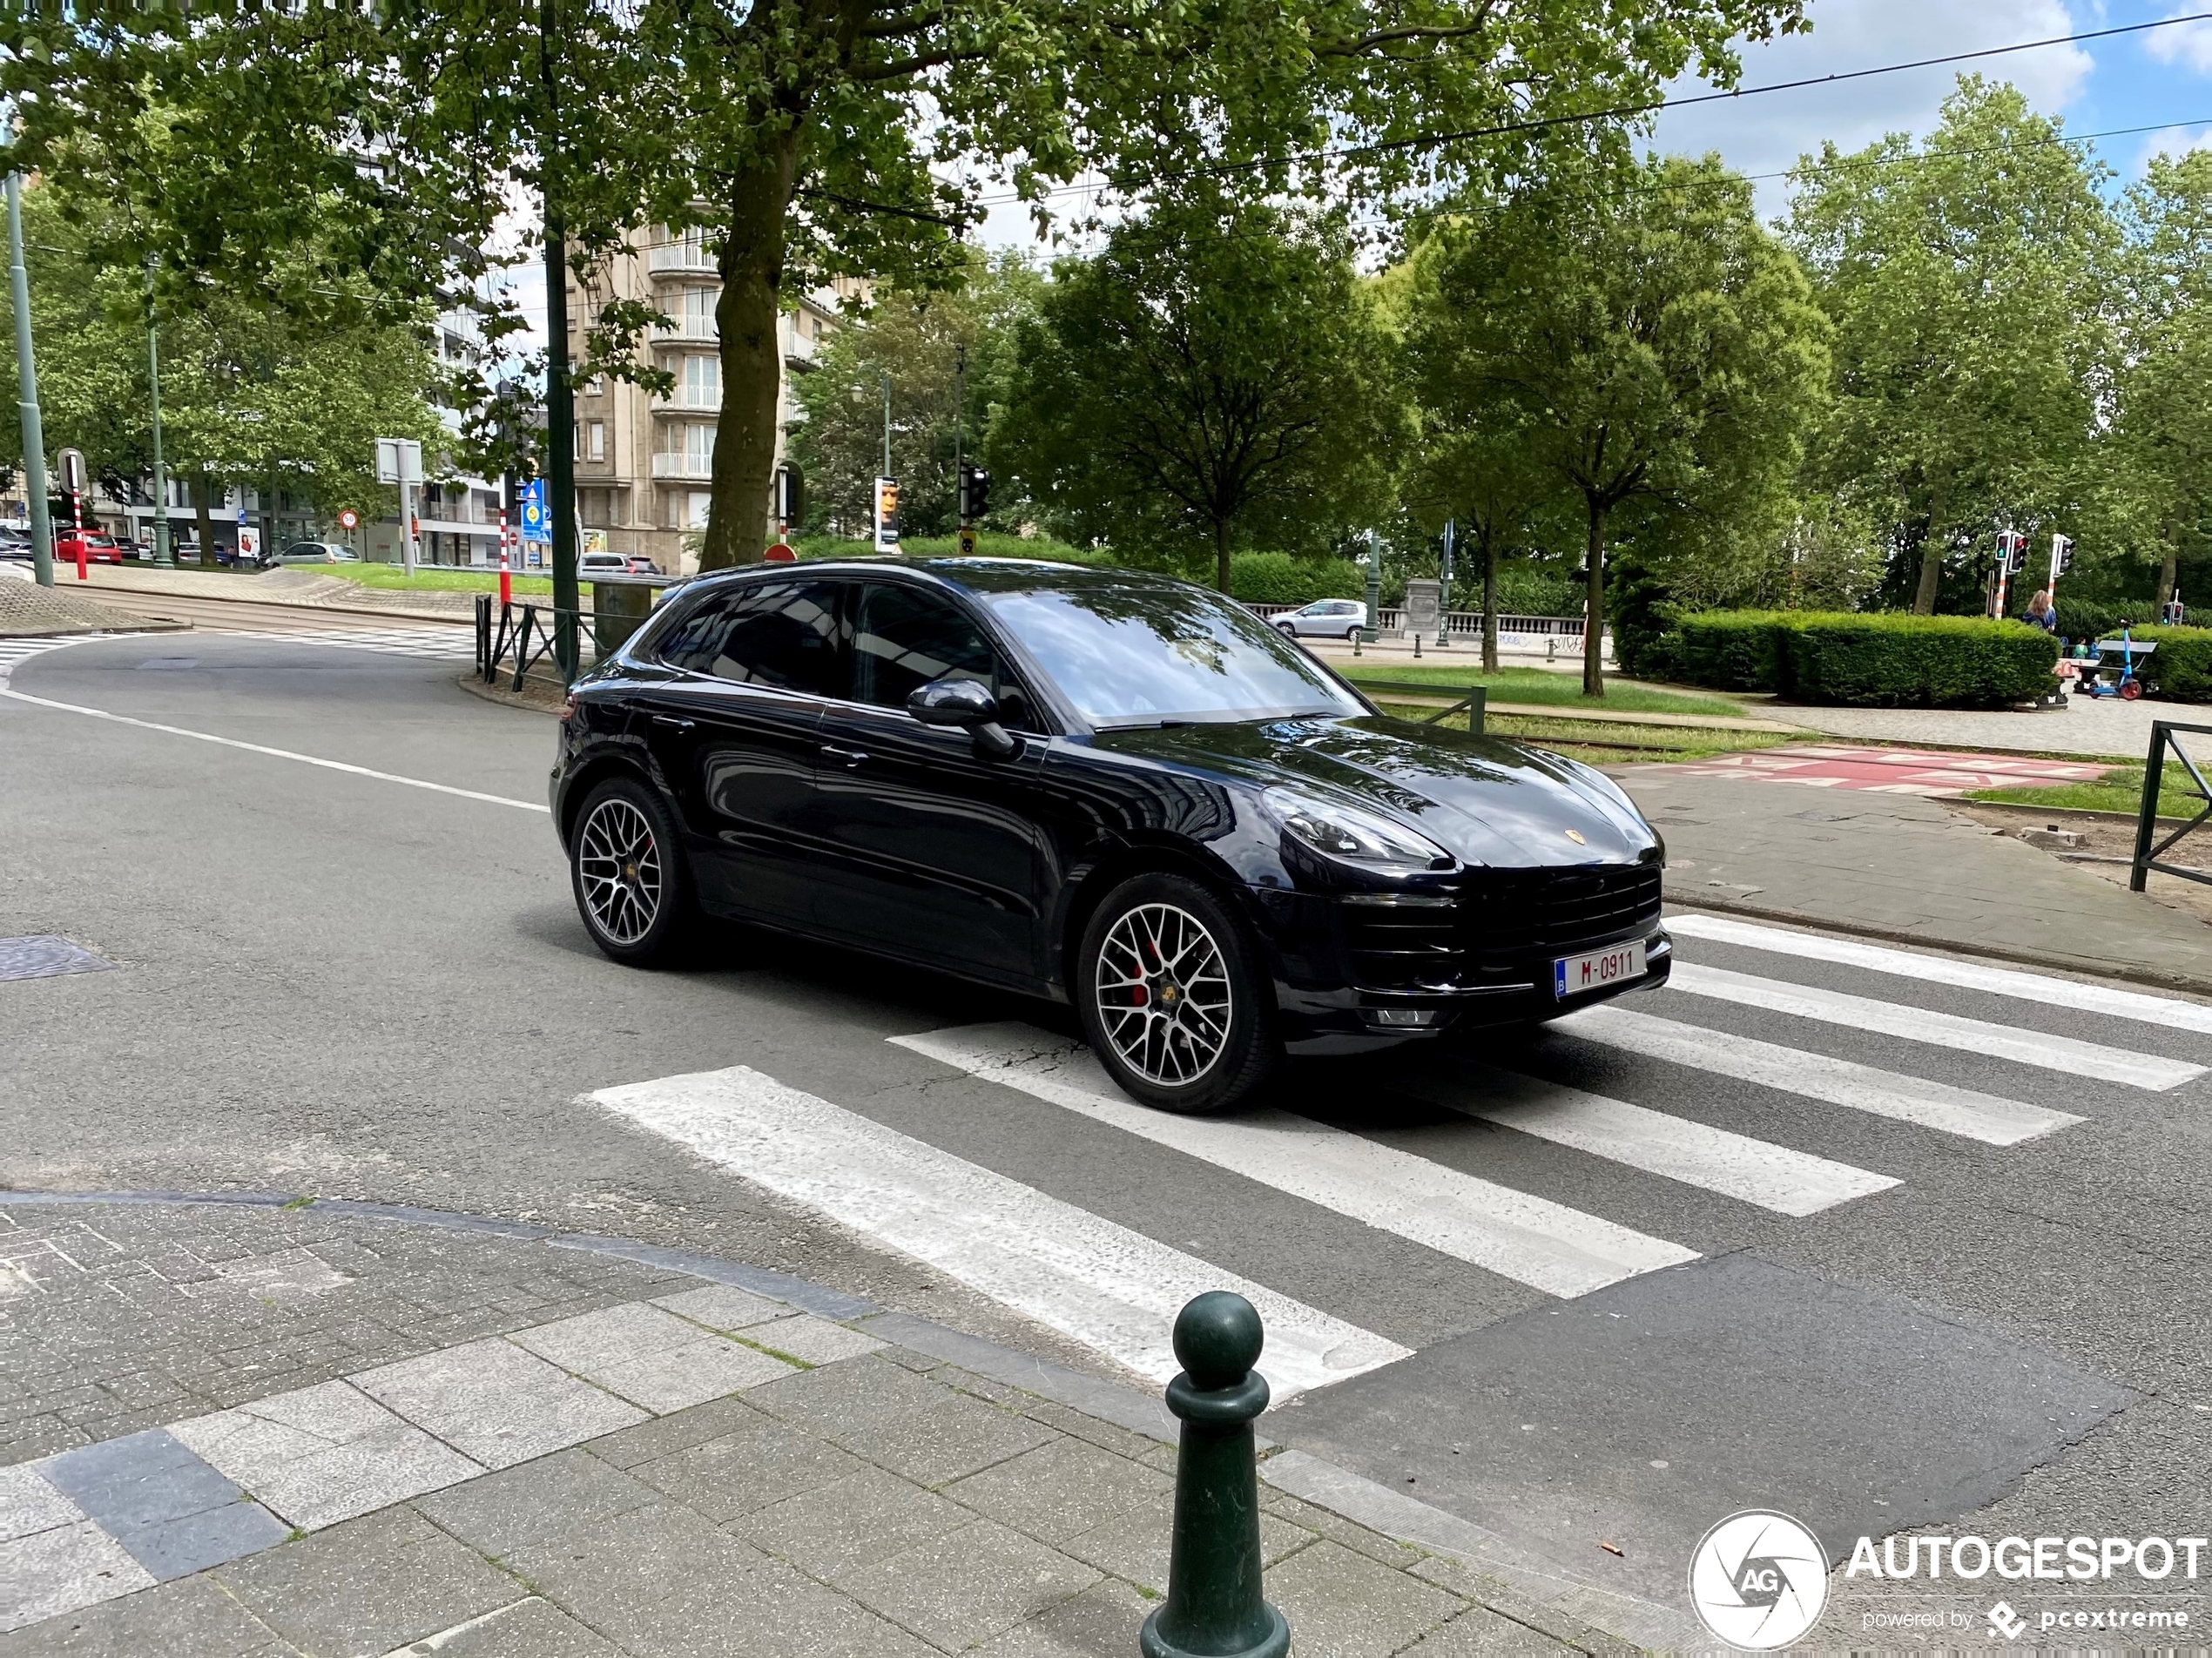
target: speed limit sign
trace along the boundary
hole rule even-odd
[[[339,516],[339,522],[341,527],[349,531],[358,527],[360,521],[358,513],[351,509],[342,509]]]

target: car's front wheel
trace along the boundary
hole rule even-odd
[[[1178,1113],[1217,1112],[1239,1105],[1264,1083],[1281,1056],[1267,987],[1254,949],[1238,920],[1204,886],[1179,875],[1152,873],[1131,878],[1109,893],[1085,926],[1071,987],[1091,1048],[1116,1084],[1141,1102]]]
[[[617,776],[595,787],[579,812],[570,846],[573,889],[580,913],[597,948],[617,962],[640,967],[665,964],[675,958],[689,940],[695,912],[690,873],[672,817],[658,796],[639,779]]]
[[[1294,623],[1288,622],[1278,622],[1275,624],[1278,630],[1285,635],[1295,638],[1298,635],[1298,630]]]

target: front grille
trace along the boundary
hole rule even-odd
[[[1661,913],[1661,872],[1655,867],[1635,866],[1490,873],[1468,888],[1464,912],[1468,942],[1478,968],[1486,973],[1501,971],[1514,960],[1533,954],[1557,954],[1607,942],[1657,926]]]
[[[1360,987],[1381,990],[1446,989],[1529,981],[1534,958],[1562,954],[1648,932],[1658,924],[1661,913],[1661,873],[1656,868],[1607,866],[1550,870],[1474,872],[1453,900],[1346,897],[1336,905],[1352,980]]]

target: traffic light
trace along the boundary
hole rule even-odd
[[[2050,578],[2054,582],[2070,570],[2074,543],[2072,538],[2063,535],[2054,534],[2052,540],[2050,567]]]
[[[992,475],[986,469],[972,464],[962,464],[959,483],[959,517],[964,525],[981,520],[987,511]]]
[[[2025,567],[2027,546],[2026,535],[2017,532],[2003,532],[1998,538],[2005,573],[2009,576],[2020,574]]]

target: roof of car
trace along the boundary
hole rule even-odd
[[[941,556],[858,556],[793,564],[745,565],[735,570],[710,572],[711,576],[774,573],[787,575],[801,570],[813,574],[854,573],[889,570],[914,570],[978,593],[1013,592],[1040,589],[1094,588],[1125,585],[1132,582],[1146,584],[1184,585],[1177,578],[1151,572],[1114,567],[1099,567],[1041,559]]]

